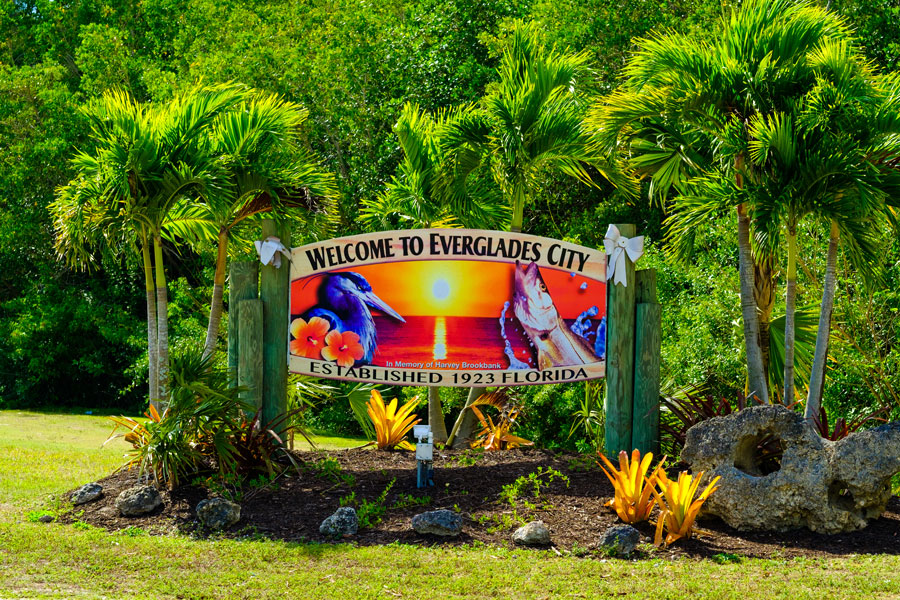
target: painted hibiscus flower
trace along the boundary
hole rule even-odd
[[[338,365],[345,367],[351,367],[355,362],[363,357],[365,353],[363,347],[359,342],[360,338],[355,332],[349,331],[343,333],[333,330],[325,337],[326,347],[321,352],[323,358],[330,361],[336,361]]]
[[[308,322],[301,318],[293,319],[290,328],[290,332],[294,339],[290,343],[290,353],[307,358],[320,359],[330,325],[327,320],[320,317],[313,317]]]

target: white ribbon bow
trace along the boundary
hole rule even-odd
[[[291,255],[287,248],[283,245],[278,237],[271,236],[262,241],[255,241],[254,243],[262,264],[265,265],[272,265],[276,268],[280,268],[281,264],[281,257],[282,253],[290,262]]]
[[[604,239],[605,250],[608,257],[607,280],[615,277],[614,284],[620,283],[627,288],[625,256],[629,258],[635,263],[643,254],[643,246],[644,236],[639,236],[632,238],[623,237],[615,225],[610,224]]]

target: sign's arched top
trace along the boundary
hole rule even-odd
[[[603,377],[605,370],[606,259],[600,251],[553,239],[508,232],[452,229],[432,229],[385,232],[333,239],[292,249],[289,353],[291,371],[318,377],[399,385],[468,386],[501,386],[575,381]]]

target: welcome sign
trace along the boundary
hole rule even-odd
[[[384,232],[334,239],[292,249],[289,352],[291,372],[327,378],[399,385],[459,386],[505,386],[576,381],[603,377],[605,370],[606,255],[596,250],[552,239],[507,232],[451,229]]]

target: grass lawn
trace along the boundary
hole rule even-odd
[[[427,548],[396,545],[360,548],[349,545],[293,544],[248,536],[245,540],[198,540],[175,536],[149,536],[139,529],[110,534],[98,529],[27,522],[27,511],[47,505],[46,498],[109,472],[117,463],[125,444],[98,448],[110,430],[104,418],[79,415],[72,416],[0,411],[0,598],[116,598],[125,596],[155,598],[392,598],[396,597],[451,598],[513,597],[518,598],[791,598],[900,598],[900,556],[860,556],[822,560],[741,560],[721,564],[711,561],[654,559],[639,561],[587,559],[568,554],[560,557],[549,551],[508,550],[489,547]],[[344,440],[336,444],[358,445]]]

